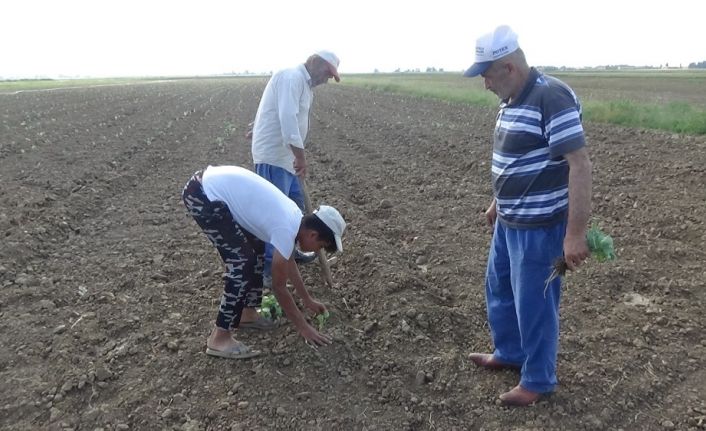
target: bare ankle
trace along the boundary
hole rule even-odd
[[[247,322],[256,320],[259,316],[259,315],[256,309],[251,307],[248,307],[243,309],[241,316],[241,321],[247,321]]]
[[[214,327],[211,333],[208,338],[209,344],[222,344],[232,338],[230,331],[219,327]]]

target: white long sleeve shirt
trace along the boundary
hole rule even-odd
[[[253,130],[252,145],[253,163],[264,163],[280,167],[294,174],[294,156],[290,146],[303,148],[309,125],[309,112],[313,99],[313,92],[310,84],[312,79],[303,64],[294,68],[278,71],[272,76],[265,89],[257,111]]]

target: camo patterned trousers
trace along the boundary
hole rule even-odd
[[[190,179],[184,188],[182,195],[187,211],[193,218],[218,251],[225,265],[225,271],[223,277],[225,284],[216,321],[218,327],[226,330],[238,327],[243,307],[260,307],[262,298],[262,279],[264,243],[235,222],[226,204],[220,201],[211,202],[206,196],[201,183],[201,171],[197,171]]]

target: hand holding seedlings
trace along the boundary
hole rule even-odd
[[[590,251],[587,244],[586,236],[579,234],[575,234],[571,235],[567,232],[563,242],[563,258],[567,269],[574,272],[590,255]]]
[[[602,232],[598,227],[594,225],[589,230],[586,237],[587,245],[592,257],[599,262],[603,262],[617,259],[616,258],[613,245],[613,239],[608,235]],[[548,285],[557,278],[565,275],[567,270],[571,269],[563,256],[555,260],[552,271],[545,282],[545,288],[544,290],[545,296]]]
[[[260,314],[264,317],[274,321],[283,316],[283,311],[273,294],[263,296],[262,301],[262,306],[259,310]],[[317,302],[310,305],[316,313],[314,317],[318,330],[321,331],[324,327],[330,316],[330,312],[323,305]],[[321,308],[314,307],[318,304]]]

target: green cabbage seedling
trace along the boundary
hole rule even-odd
[[[324,327],[330,316],[329,312],[325,311],[324,313],[318,314],[315,317],[316,323],[317,321],[317,326],[319,331],[322,331]]]
[[[589,230],[587,234],[587,244],[592,257],[601,262],[609,261],[617,259],[614,250],[613,239],[608,235],[602,232],[597,226],[593,225]],[[556,259],[552,267],[552,271],[545,282],[545,287],[544,291],[546,296],[546,289],[551,282],[557,278],[566,274],[568,267],[563,256]]]
[[[264,317],[274,321],[283,316],[284,315],[283,311],[276,298],[273,294],[263,296],[261,308],[257,311]],[[327,311],[320,314],[318,314],[314,317],[319,331],[323,329],[330,316],[329,312]]]
[[[593,257],[600,262],[615,260],[616,258],[613,245],[613,239],[599,230],[596,226],[592,226],[587,235],[587,240],[589,249]]]
[[[277,300],[273,294],[263,296],[262,301],[261,307],[259,311],[262,316],[269,319],[274,321],[283,316],[283,311]]]

